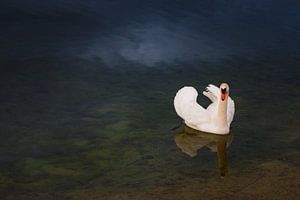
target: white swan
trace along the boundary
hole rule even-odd
[[[222,83],[219,88],[214,85],[210,84],[207,86],[205,91],[202,93],[209,98],[212,102],[206,109],[197,103],[197,98],[198,94],[195,88],[191,87],[184,87],[179,90],[176,95],[174,99],[174,105],[176,112],[184,121],[186,125],[197,130],[218,134],[228,134],[229,132],[230,125],[233,119],[235,108],[234,102],[229,96],[229,85],[226,83]]]

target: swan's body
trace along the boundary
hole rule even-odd
[[[184,121],[185,124],[190,127],[201,131],[219,134],[228,134],[229,132],[230,125],[233,119],[235,107],[234,102],[229,96],[229,88],[228,84],[224,83],[219,88],[211,84],[205,89],[207,90],[202,93],[209,98],[212,102],[206,109],[197,103],[197,98],[198,94],[195,88],[191,87],[184,87],[179,90],[176,95],[174,99],[174,106],[177,113]]]

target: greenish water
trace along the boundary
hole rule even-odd
[[[283,58],[275,57],[248,58],[230,57],[217,63],[178,63],[173,65],[161,63],[156,67],[147,67],[132,63],[126,63],[113,67],[108,67],[96,60],[92,61],[81,59],[60,60],[54,61],[49,58],[26,60],[1,64],[5,68],[1,81],[0,117],[1,121],[0,160],[0,189],[1,199],[164,199],[180,199],[180,196],[172,197],[167,195],[177,195],[176,191],[191,194],[185,198],[197,199],[188,189],[188,185],[202,184],[198,194],[225,194],[225,190],[231,194],[252,183],[258,177],[264,177],[266,182],[272,182],[262,191],[266,195],[271,194],[274,178],[286,177],[291,179],[276,183],[280,186],[287,181],[294,185],[287,194],[292,200],[299,184],[300,165],[299,132],[299,112],[300,108],[299,71],[300,59],[295,56],[287,56]],[[236,113],[232,125],[234,139],[227,151],[228,174],[225,178],[228,189],[217,186],[220,180],[216,154],[205,148],[199,150],[199,155],[191,157],[183,153],[177,146],[174,140],[176,133],[173,129],[181,125],[181,121],[177,116],[173,107],[173,98],[179,88],[185,85],[192,85],[202,91],[208,83],[218,84],[225,81],[231,85],[231,96],[236,102]],[[209,101],[201,94],[197,99],[201,104],[208,105]],[[251,197],[258,191],[249,189],[246,194]],[[212,199],[219,196],[207,196]]]

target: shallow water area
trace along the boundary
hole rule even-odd
[[[222,77],[218,66],[207,70],[207,64],[199,64],[202,68],[187,64],[165,69],[157,68],[142,68],[132,65],[125,70],[101,67],[101,63],[78,60],[61,61],[59,65],[72,66],[72,73],[66,68],[56,67],[51,61],[43,60],[39,62],[25,61],[15,66],[27,65],[26,70],[12,73],[17,79],[13,78],[8,70],[2,85],[1,94],[5,97],[1,101],[1,193],[8,199],[62,198],[81,199],[99,198],[112,199],[149,199],[165,197],[172,199],[188,198],[197,199],[198,195],[209,195],[208,198],[222,198],[229,195],[237,199],[242,195],[255,196],[260,195],[267,198],[275,198],[274,190],[278,191],[277,198],[287,195],[292,199],[297,197],[296,187],[299,183],[299,142],[298,131],[299,89],[290,86],[298,84],[296,67],[299,63],[298,59],[289,60],[292,64],[284,69],[275,67],[274,64],[282,65],[280,60],[275,63],[267,63],[265,59],[254,61],[232,58],[222,62]],[[232,126],[234,133],[234,140],[228,150],[229,173],[223,181],[219,175],[216,155],[207,149],[201,149],[198,156],[192,158],[182,153],[175,143],[173,128],[179,126],[181,122],[173,108],[172,100],[178,88],[184,85],[194,85],[200,92],[209,82],[218,83],[223,80],[230,80],[232,97],[236,103],[236,114]],[[200,95],[197,100],[208,106],[209,101]],[[39,72],[41,62],[45,68],[49,66],[47,73]],[[238,65],[244,65],[244,71],[239,70]],[[264,69],[273,69],[262,71],[260,65],[264,65]]]

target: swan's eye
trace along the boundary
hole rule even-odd
[[[224,94],[226,93],[226,88],[221,88],[221,93]]]

